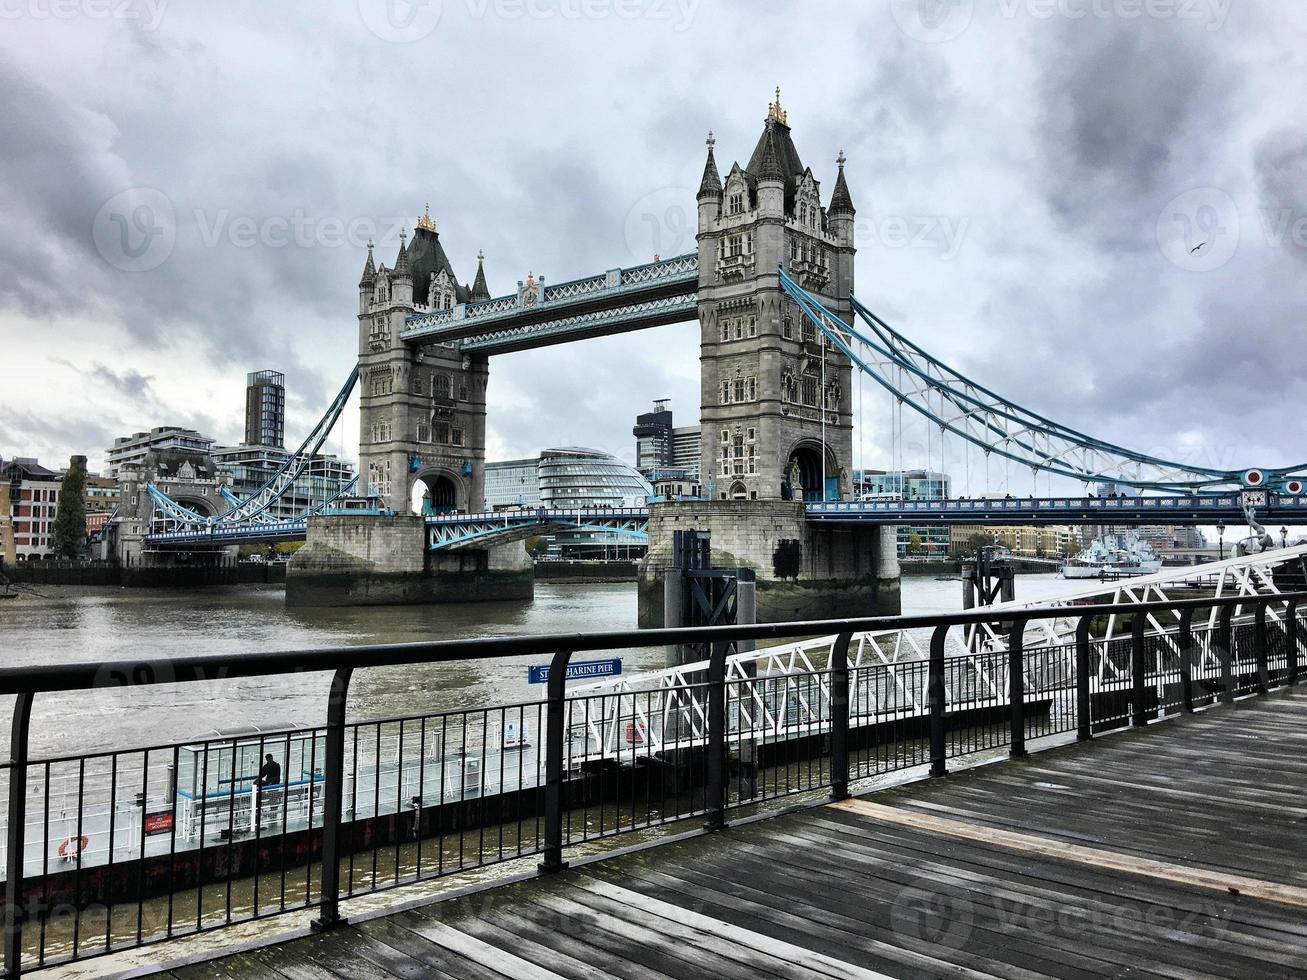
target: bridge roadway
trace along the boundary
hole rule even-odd
[[[806,506],[808,520],[820,522],[892,525],[902,524],[1065,525],[1137,525],[1158,524],[1207,526],[1224,523],[1236,528],[1245,522],[1239,493],[1226,494],[1104,498],[1096,497],[1035,497],[897,501],[893,500],[810,502]],[[644,507],[564,510],[528,509],[432,516],[427,519],[431,550],[472,547],[548,532],[551,527],[583,527],[629,535],[642,535],[649,511]],[[217,522],[206,528],[147,535],[151,546],[172,549],[247,542],[303,539],[307,522],[300,520],[278,524],[227,525]],[[1307,525],[1307,495],[1261,494],[1255,512],[1264,524]]]
[[[1307,814],[1307,689],[1299,687],[1175,720],[908,784],[842,802],[815,806],[605,858],[585,858],[558,874],[477,888],[395,913],[359,914],[343,927],[172,969],[169,977],[353,978],[772,977],[1302,976],[1307,951],[1307,843],[1301,829]]]

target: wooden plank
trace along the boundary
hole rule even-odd
[[[439,945],[512,980],[561,980],[560,975],[539,966],[514,954],[442,922],[432,919],[421,919],[413,917],[407,926],[421,936]]]
[[[1307,909],[1307,888],[1270,882],[1245,876],[1211,871],[1108,851],[995,828],[978,826],[957,820],[913,812],[853,798],[828,805],[879,821],[900,824],[960,838],[989,842],[1013,849],[1142,876],[1157,878],[1228,894],[1241,894],[1267,901]]]
[[[862,980],[889,980],[886,976],[760,933],[740,928],[722,920],[700,914],[607,881],[581,875],[573,883],[579,888],[617,901],[629,907],[738,944],[748,949],[754,949],[781,960],[793,963],[816,976]]]
[[[379,942],[411,957],[425,968],[430,977],[448,977],[452,980],[496,980],[500,975],[435,944],[400,925],[394,918],[371,920],[359,923],[355,928],[360,932]]]

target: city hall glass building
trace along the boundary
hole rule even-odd
[[[645,505],[654,491],[652,486],[637,470],[608,453],[587,448],[567,447],[545,450],[536,460],[524,459],[489,463],[486,467],[486,502],[489,509],[517,507],[575,510],[594,508],[619,508]],[[638,557],[644,551],[644,544],[618,532],[575,530],[549,535],[546,555],[558,558],[615,558]]]

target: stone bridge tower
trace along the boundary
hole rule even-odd
[[[458,283],[429,213],[425,212],[416,225],[411,243],[403,236],[393,267],[375,265],[371,243],[359,286],[360,492],[377,497],[380,506],[404,515],[411,512],[416,484],[422,483],[422,509],[479,511],[484,505],[485,426],[488,361],[484,356],[465,355],[457,343],[412,345],[402,340],[406,317],[413,312],[442,309],[490,298],[481,263],[472,285]]]
[[[705,499],[651,504],[649,550],[639,573],[640,626],[664,625],[664,579],[673,565],[672,542],[675,530],[691,528],[710,532],[715,567],[749,569],[755,574],[757,617],[764,622],[896,613],[900,610],[894,528],[835,526],[808,521],[804,502],[839,498],[852,492],[852,425],[851,364],[800,312],[779,284],[779,267],[843,319],[851,323],[849,296],[854,286],[854,210],[840,153],[834,188],[824,202],[820,183],[799,158],[778,90],[747,166],[733,165],[723,180],[718,170],[712,134],[697,199],[699,263],[698,308],[701,330],[701,475]]]
[[[813,500],[836,498],[851,490],[852,422],[851,364],[801,313],[779,285],[778,266],[850,323],[849,295],[854,285],[854,212],[840,155],[835,186],[828,202],[823,204],[820,183],[799,158],[778,90],[746,168],[734,163],[723,181],[719,174],[710,133],[707,159],[698,195],[699,313],[701,328],[701,472],[706,492],[715,500]]]

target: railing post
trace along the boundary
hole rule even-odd
[[[1218,655],[1220,660],[1220,667],[1222,691],[1219,698],[1221,703],[1229,704],[1234,702],[1233,657],[1233,648],[1231,622],[1234,606],[1228,603],[1222,606],[1218,616],[1218,625],[1216,637]]]
[[[566,699],[566,674],[572,651],[557,651],[551,661],[547,683],[546,734],[545,751],[544,836],[543,859],[537,868],[542,875],[563,870],[567,865],[562,859],[564,802],[563,797]]]
[[[1269,681],[1267,609],[1267,600],[1259,603],[1255,611],[1254,646],[1255,667],[1257,676],[1256,685],[1258,694],[1266,694],[1270,686]]]
[[[927,692],[929,713],[930,767],[930,776],[943,776],[947,774],[947,755],[945,718],[947,697],[945,681],[945,646],[949,626],[939,626],[933,631],[929,651]]]
[[[1297,599],[1290,599],[1286,611],[1286,684],[1291,685],[1296,684],[1298,673],[1298,642]]]
[[[17,695],[13,714],[10,753],[10,759],[4,923],[5,927],[5,977],[18,978],[22,971],[23,932],[26,911],[24,907],[25,806],[26,802],[30,720],[33,695],[28,692]]]
[[[852,637],[852,633],[840,633],[832,648],[829,664],[830,670],[830,731],[831,801],[838,801],[848,798],[849,762],[849,696],[850,682],[848,662],[848,651]]]
[[[1132,616],[1131,629],[1131,653],[1133,710],[1131,724],[1135,726],[1143,726],[1147,724],[1147,712],[1145,701],[1147,686],[1144,635],[1146,616],[1136,611]]]
[[[1009,755],[1012,758],[1023,758],[1028,754],[1025,747],[1025,713],[1024,636],[1027,620],[1023,618],[1012,620],[1009,636],[1009,650],[1008,667],[1009,671],[1010,739],[1011,743]]]
[[[1194,645],[1192,628],[1193,608],[1187,608],[1181,611],[1178,636],[1179,646],[1179,667],[1180,673],[1182,712],[1190,714],[1194,713],[1193,692],[1192,665]]]
[[[720,830],[725,823],[726,783],[725,763],[726,747],[726,698],[725,663],[728,644],[724,642],[716,642],[711,645],[708,673],[707,738],[707,784],[705,792],[705,807],[706,811],[705,830]]]
[[[343,808],[346,702],[353,668],[343,667],[337,670],[331,683],[328,704],[325,743],[323,812],[323,827],[319,916],[311,924],[314,931],[322,931],[345,924],[339,913],[342,814]]]
[[[1090,677],[1090,659],[1091,655],[1090,638],[1091,616],[1082,616],[1077,624],[1075,640],[1076,647],[1075,658],[1077,735],[1077,741],[1087,741],[1092,739],[1092,719]]]

